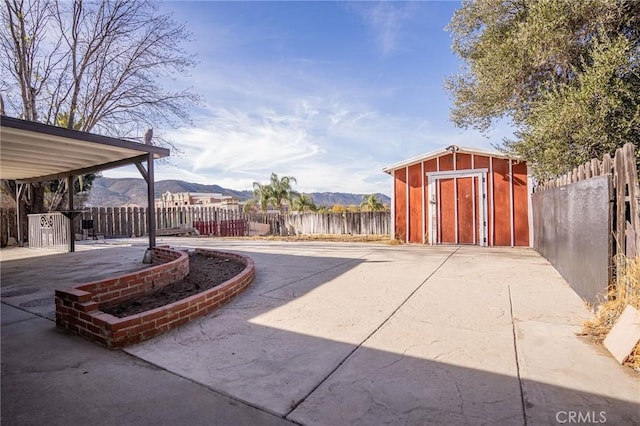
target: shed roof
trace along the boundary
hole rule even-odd
[[[0,179],[18,180],[22,182],[45,181],[95,172],[125,165],[147,161],[149,153],[155,158],[167,157],[170,153],[168,149],[126,140],[37,123],[4,116],[0,116]]]
[[[470,154],[500,158],[509,159],[507,158],[518,159],[517,158],[495,150],[491,150],[480,148],[459,146],[457,145],[450,145],[450,146],[425,153],[397,163],[392,164],[383,168],[382,171],[389,174],[398,169],[404,168],[408,166],[442,156],[450,154],[454,152],[459,153]]]

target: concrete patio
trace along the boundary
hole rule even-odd
[[[546,260],[530,249],[404,246],[307,242],[303,243],[172,238],[161,238],[157,243],[183,247],[206,247],[243,253],[255,259],[257,275],[254,284],[237,299],[212,314],[158,338],[127,348],[125,352],[112,352],[55,329],[51,320],[53,287],[85,281],[99,275],[140,268],[146,241],[139,239],[79,243],[79,252],[24,258],[25,249],[2,250],[2,424],[266,424],[345,425],[400,424],[485,424],[530,425],[563,423],[571,412],[610,424],[635,424],[640,413],[640,380],[637,374],[619,364],[603,349],[576,335],[588,313],[583,303]]]

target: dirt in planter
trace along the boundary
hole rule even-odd
[[[202,292],[221,284],[231,278],[237,275],[245,269],[245,264],[237,260],[218,256],[214,256],[201,253],[194,253],[189,255],[189,273],[183,280],[170,284],[163,288],[151,293],[133,298],[113,307],[102,309],[102,311],[120,318],[143,312],[163,306]]]

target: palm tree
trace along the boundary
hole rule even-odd
[[[266,211],[269,205],[271,205],[280,210],[281,210],[284,203],[291,205],[293,197],[300,195],[291,188],[291,183],[297,183],[295,177],[289,176],[278,177],[277,173],[272,173],[270,179],[270,183],[266,184],[261,184],[257,182],[253,182],[254,194],[254,198],[262,211]]]
[[[271,200],[277,209],[282,209],[283,202],[284,203],[291,205],[293,197],[299,195],[299,194],[291,188],[291,183],[297,183],[295,177],[289,176],[278,177],[277,173],[272,173],[270,178]]]
[[[361,208],[364,208],[369,211],[374,211],[383,210],[384,206],[382,202],[377,198],[377,194],[371,194],[365,197],[365,199],[360,205]]]
[[[293,209],[299,212],[303,212],[307,210],[314,211],[314,212],[318,209],[313,200],[309,195],[305,194],[301,194],[301,195],[293,200]]]
[[[272,198],[272,190],[271,185],[267,184],[264,185],[257,182],[253,182],[254,194],[254,198],[256,203],[262,211],[266,212],[268,205]]]

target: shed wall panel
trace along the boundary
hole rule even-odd
[[[453,163],[453,154],[447,154],[440,157],[439,158],[439,171],[449,171],[454,170]]]
[[[511,246],[511,200],[510,191],[509,160],[492,158],[493,172],[494,219],[494,245],[499,246]]]
[[[456,170],[462,170],[471,169],[471,155],[469,154],[461,153],[457,153],[456,156]]]
[[[409,167],[409,242],[416,243],[422,243],[422,185],[421,164],[416,164]]]
[[[394,217],[395,229],[395,233],[394,237],[403,241],[405,241],[406,235],[406,192],[407,185],[406,180],[406,168],[402,168],[394,171],[395,180],[394,191],[394,209],[395,213]]]
[[[528,211],[529,205],[528,200],[527,171],[527,167],[525,163],[514,163],[512,167],[513,179],[514,214],[514,246],[529,246],[529,216]]]

